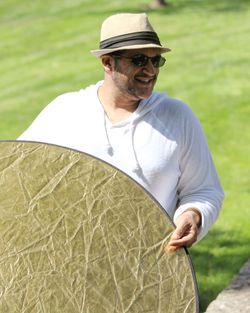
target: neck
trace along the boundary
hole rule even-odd
[[[137,108],[139,104],[139,100],[132,100],[127,97],[126,97],[110,86],[104,81],[103,85],[99,87],[98,92],[98,96],[101,103],[106,114],[111,122],[115,123],[123,120],[129,117]]]

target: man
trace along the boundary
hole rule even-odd
[[[91,51],[94,56],[100,58],[104,71],[104,80],[96,84],[78,92],[67,93],[58,97],[47,106],[23,135],[18,139],[39,141],[57,144],[83,151],[106,161],[124,171],[149,191],[160,203],[177,225],[169,244],[169,250],[173,251],[183,246],[190,246],[205,235],[218,216],[223,198],[223,192],[205,139],[199,123],[194,115],[186,105],[161,93],[152,92],[159,73],[159,67],[164,66],[165,60],[161,54],[171,50],[162,46],[157,35],[148,20],[146,14],[116,14],[106,19],[102,24],[100,46],[98,50]]]

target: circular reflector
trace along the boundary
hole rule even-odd
[[[141,187],[124,173],[100,160],[80,152],[57,146],[34,142],[0,141],[0,312],[53,313],[190,313],[198,312],[198,302],[197,287],[193,269],[187,250],[183,248],[174,253],[167,253],[165,249],[174,227],[169,217],[159,204]]]

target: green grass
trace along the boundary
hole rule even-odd
[[[198,116],[204,128],[226,195],[224,206],[219,219],[206,238],[190,250],[195,268],[199,286],[202,311],[230,281],[250,255],[249,250],[250,234],[249,227],[250,213],[249,206],[250,200],[249,165],[250,145],[249,108],[250,92],[249,83],[250,73],[249,68],[250,1],[216,0],[171,1],[171,6],[160,10],[148,11],[147,4],[151,1],[71,0],[35,0],[8,0],[0,3],[0,63],[0,139],[14,139],[27,127],[42,108],[56,96],[64,92],[80,89],[102,78],[102,72],[98,60],[89,54],[89,50],[98,47],[99,28],[103,19],[109,15],[118,12],[134,12],[147,11],[151,21],[160,35],[162,42],[172,48],[172,52],[167,55],[167,66],[162,69],[156,89],[163,91],[188,103]]]

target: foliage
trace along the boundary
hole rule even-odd
[[[249,108],[250,90],[248,85],[250,73],[247,67],[249,61],[250,5],[249,1],[217,0],[172,0],[169,6],[160,10],[149,10],[149,1],[138,0],[131,2],[118,0],[114,1],[106,0],[95,1],[87,0],[54,0],[48,1],[10,0],[0,2],[0,13],[1,26],[0,31],[1,44],[0,49],[1,61],[0,72],[0,139],[14,139],[27,127],[42,108],[56,96],[64,92],[76,90],[102,79],[99,60],[90,55],[89,50],[98,47],[99,31],[102,20],[109,15],[118,12],[131,12],[148,11],[149,16],[163,43],[172,48],[172,52],[167,54],[167,66],[162,69],[156,89],[168,92],[171,96],[180,98],[189,104],[198,116],[204,128],[226,195],[224,207],[218,221],[204,240],[190,250],[196,270],[200,293],[200,299],[203,311],[208,304],[230,281],[249,257],[250,234],[249,229],[250,212],[249,207],[249,161],[250,149]]]

